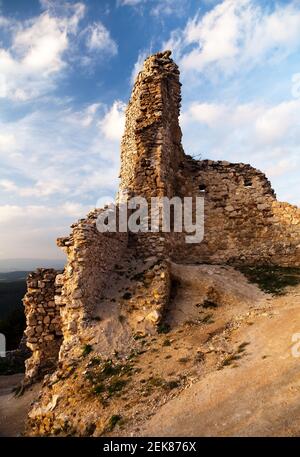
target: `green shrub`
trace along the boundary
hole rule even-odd
[[[92,345],[88,344],[85,344],[82,351],[82,356],[85,357],[90,354],[93,349]]]
[[[238,268],[247,278],[251,282],[256,283],[264,292],[269,293],[275,295],[282,295],[285,293],[285,289],[290,286],[297,286],[300,282],[300,268],[273,266],[243,266]]]

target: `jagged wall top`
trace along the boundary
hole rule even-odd
[[[166,51],[151,56],[145,60],[143,69],[137,77],[126,113],[125,133],[122,140],[121,155],[121,174],[120,193],[126,191],[130,194],[148,197],[162,195],[172,196],[174,192],[174,177],[179,164],[184,159],[184,153],[181,144],[182,135],[178,120],[180,112],[181,100],[181,85],[179,81],[179,71],[177,66],[170,57],[172,51]]]

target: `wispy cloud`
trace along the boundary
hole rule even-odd
[[[145,7],[149,8],[150,14],[159,18],[163,16],[167,16],[174,15],[178,16],[182,15],[186,6],[191,0],[119,0],[119,5],[124,6],[134,7],[138,12],[141,7]]]
[[[106,28],[101,22],[95,22],[86,28],[85,32],[87,36],[86,41],[87,46],[90,51],[102,51],[107,54],[116,55],[118,51],[117,43],[111,38],[110,33]]]
[[[0,205],[0,234],[1,258],[17,257],[22,258],[43,257],[47,258],[62,257],[62,254],[55,244],[55,239],[59,236],[67,235],[69,231],[68,226],[77,218],[88,211],[88,207],[70,202],[65,202],[64,204],[51,206],[47,205]]]
[[[10,41],[6,47],[0,47],[0,65],[1,69],[0,82],[0,97],[20,101],[27,101],[50,92],[56,85],[58,79],[74,59],[74,52],[78,50],[78,41],[83,38],[86,44],[87,60],[90,65],[93,58],[90,53],[100,52],[108,56],[117,55],[117,45],[110,35],[110,33],[101,22],[95,22],[83,28],[79,27],[85,15],[86,8],[84,3],[61,3],[42,0],[44,10],[40,15],[28,20],[18,21],[1,17],[1,25],[7,27],[10,33]],[[82,48],[78,59],[82,62],[84,58],[84,51]]]
[[[271,105],[258,101],[250,103],[225,105],[221,103],[213,103],[191,102],[180,118],[183,130],[185,147],[188,152],[194,155],[202,154],[203,158],[210,158],[218,160],[230,160],[234,162],[243,162],[250,163],[265,172],[270,178],[274,179],[280,198],[284,200],[289,199],[294,203],[300,203],[300,195],[297,182],[293,182],[292,174],[298,175],[297,170],[300,166],[299,146],[300,142],[300,100],[290,100],[277,104]],[[289,179],[291,185],[286,185]]]
[[[133,85],[139,72],[142,70],[144,62],[147,56],[151,54],[151,52],[146,50],[144,50],[139,52],[137,60],[134,65],[131,75],[130,79],[130,83]]]
[[[69,47],[70,37],[76,33],[78,25],[84,14],[85,8],[83,4],[78,3],[73,5],[71,10],[68,11],[68,16],[60,17],[52,16],[51,11],[47,10],[40,15],[32,19],[17,22],[11,21],[11,40],[10,45],[6,48],[0,48],[0,63],[1,69],[0,92],[0,97],[23,101],[34,98],[50,90],[54,86],[56,75],[66,67],[67,63],[65,55]]]
[[[199,13],[188,21],[186,27],[182,30],[175,30],[165,46],[173,50],[184,71],[207,72],[211,75],[216,72],[231,74],[249,69],[258,64],[265,64],[276,59],[281,59],[300,48],[300,11],[298,2],[294,2],[276,7],[274,11],[267,10],[258,2],[254,0],[225,0],[203,15]]]
[[[93,180],[88,179],[95,169],[100,170],[103,179],[102,187],[116,188],[116,179],[119,163],[119,146],[115,141],[119,141],[123,132],[124,116],[124,105],[117,100],[110,108],[98,103],[91,104],[80,113],[69,108],[53,110],[49,112],[40,110],[32,113],[14,122],[0,124],[0,130],[7,133],[0,135],[0,159],[6,170],[6,177],[2,184],[7,191],[10,186],[10,191],[18,194],[23,197],[35,196],[40,198],[49,196],[54,194],[63,201],[68,195],[76,197],[80,189],[82,199],[83,184],[86,180],[89,190]],[[14,188],[10,183],[17,174],[19,180],[30,185],[24,185],[16,184]],[[97,196],[97,190],[95,186],[93,195]],[[100,185],[100,175],[98,171],[98,185]],[[114,180],[112,174],[116,175]]]
[[[58,108],[50,111],[40,110],[31,113],[21,119],[7,123],[0,123],[0,131],[5,133],[0,134],[0,158],[3,172],[0,181],[0,243],[6,246],[6,250],[15,250],[13,239],[20,238],[19,231],[22,226],[22,239],[24,244],[30,231],[32,239],[37,231],[40,237],[36,242],[36,248],[39,252],[38,256],[45,256],[52,252],[51,257],[56,256],[55,237],[68,232],[68,227],[74,219],[85,216],[88,210],[96,207],[97,201],[102,195],[113,195],[117,190],[119,167],[119,145],[124,119],[124,105],[117,101],[109,107],[101,103],[93,103],[80,112],[70,108]],[[33,242],[19,249],[29,257]],[[42,240],[47,240],[47,245],[40,244]],[[50,244],[51,233],[53,238]]]
[[[99,125],[102,131],[106,138],[110,140],[114,140],[119,142],[124,131],[125,121],[125,112],[126,106],[123,102],[119,101],[115,101],[103,118],[99,121]]]

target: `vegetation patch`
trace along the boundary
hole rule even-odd
[[[129,378],[133,369],[132,363],[123,364],[118,361],[114,362],[110,358],[97,365],[88,364],[89,368],[85,374],[92,386],[91,392],[99,397],[102,403],[106,404],[109,399],[123,390],[123,389],[129,381]]]
[[[149,387],[159,387],[163,386],[164,382],[162,378],[156,377],[153,377],[149,378],[149,379],[147,383]]]
[[[275,295],[282,295],[285,293],[285,289],[290,286],[297,286],[300,282],[300,268],[272,266],[252,266],[246,266],[242,267],[239,267],[239,271],[245,275],[249,281],[258,285],[260,289],[267,293]]]
[[[108,427],[108,431],[112,431],[118,423],[122,420],[122,416],[120,415],[112,415],[110,419],[109,420]]]
[[[90,354],[93,349],[92,345],[86,344],[83,346],[82,355],[84,357],[85,357]]]
[[[184,364],[188,363],[190,359],[187,357],[183,357],[179,359],[178,358],[178,362],[182,364]]]
[[[163,386],[165,390],[172,390],[179,387],[180,386],[180,382],[176,380],[173,380],[165,382]]]
[[[114,393],[119,392],[124,388],[128,381],[123,379],[114,379],[114,381],[113,379],[108,387],[108,392],[109,396],[112,396]]]
[[[169,339],[165,339],[162,345],[162,346],[167,347],[171,346],[171,341]]]
[[[237,349],[234,353],[230,354],[223,360],[219,369],[222,369],[223,367],[230,366],[234,367],[236,366],[235,363],[236,362],[241,359],[244,354],[245,354],[246,348],[250,343],[248,342],[244,342],[240,344]]]
[[[199,319],[200,322],[204,324],[210,324],[214,323],[213,316],[214,315],[210,313],[210,314],[205,315],[203,318]]]
[[[202,305],[203,308],[208,309],[214,309],[218,307],[219,306],[215,303],[209,300],[205,300]]]
[[[170,331],[170,325],[166,323],[160,323],[157,328],[158,333],[163,334],[169,333]]]

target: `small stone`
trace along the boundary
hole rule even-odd
[[[154,310],[146,316],[146,320],[149,321],[155,325],[159,322],[161,318],[161,314],[156,310]]]

